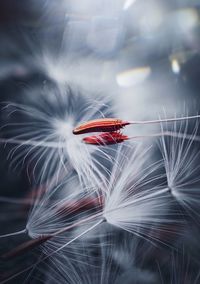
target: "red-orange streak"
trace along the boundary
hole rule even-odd
[[[91,136],[83,138],[84,143],[94,145],[109,145],[121,143],[129,139],[129,137],[118,132],[107,132],[109,133],[105,133],[98,135]]]
[[[82,124],[77,127],[73,130],[73,134],[77,135],[80,134],[88,133],[93,132],[111,132],[116,131],[130,124],[128,121],[124,121],[120,119],[114,118],[102,118],[100,119],[92,120]]]

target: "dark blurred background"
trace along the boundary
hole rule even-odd
[[[164,108],[168,115],[180,114],[185,109],[193,115],[200,111],[200,1],[196,0],[126,0],[35,0],[0,0],[0,102],[10,101],[29,104],[30,96],[34,96],[45,84],[70,85],[90,93],[94,96],[100,93],[112,99],[115,111],[121,118],[138,119],[148,119],[157,118]],[[25,166],[15,171],[10,165],[10,161],[7,157],[12,146],[1,144],[0,149],[0,172],[1,176],[0,189],[0,234],[22,229],[25,225],[27,208],[22,207],[18,198],[28,198],[32,186],[28,179]],[[165,283],[200,283],[192,280],[194,276],[198,274],[200,257],[199,236],[199,226],[191,221],[180,240],[184,243],[186,254],[190,256],[189,275],[185,282],[179,282],[175,279],[171,282],[167,282],[171,271],[169,252],[165,249],[159,252],[153,249],[145,263],[145,270],[154,270],[152,259],[158,258],[158,262],[162,262],[165,271],[162,275]],[[9,239],[0,240],[1,252],[7,250],[23,240],[23,236]],[[129,276],[125,277],[122,283],[163,283],[148,276],[143,280],[128,280]],[[3,126],[6,122],[6,118],[2,112],[0,117]],[[136,129],[137,133],[145,133],[145,129]],[[140,275],[141,271],[134,270],[134,275]],[[20,278],[12,283],[23,283]],[[178,263],[178,267],[182,265],[182,256]],[[13,263],[8,264],[12,270]]]

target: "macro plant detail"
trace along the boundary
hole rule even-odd
[[[122,0],[51,1],[45,0],[40,3],[31,1],[12,4],[0,4],[4,15],[0,18],[2,42],[0,49],[0,139],[1,160],[0,165],[2,179],[0,189],[0,283],[55,284],[196,284],[200,283],[199,255],[200,179],[200,155],[199,44],[200,21],[198,2],[171,0],[130,1]]]

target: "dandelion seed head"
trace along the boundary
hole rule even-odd
[[[179,123],[175,122],[169,125],[161,123],[161,128],[162,132],[166,131],[170,131],[176,133],[176,138],[175,136],[161,137],[159,143],[159,147],[163,158],[163,162],[166,174],[167,186],[172,196],[183,205],[186,209],[190,211],[197,202],[199,194],[199,190],[198,189],[200,180],[199,177],[199,153],[198,149],[199,138],[197,134],[198,126],[199,123],[197,119],[194,124],[190,124],[187,120]]]
[[[60,181],[56,179],[45,184],[44,190],[38,189],[38,195],[28,217],[26,228],[30,237],[35,238],[45,235],[49,235],[73,223],[77,219],[83,218],[83,216],[88,214],[88,217],[92,212],[93,206],[98,209],[98,200],[96,196],[91,193],[87,193],[87,191],[82,189],[80,184],[76,175],[75,176],[72,170],[67,173],[65,173],[65,177]],[[94,205],[93,202],[93,197],[94,199]]]
[[[66,140],[71,138],[73,136],[71,135],[73,128],[74,122],[72,118],[70,120],[69,117],[67,121],[62,120],[58,120],[58,119],[52,122],[53,125],[57,134],[64,139],[66,139]]]
[[[63,120],[55,119],[57,120],[52,121],[52,124],[55,130],[55,133],[61,142],[63,146],[63,152],[69,157],[71,162],[76,169],[76,167],[74,163],[76,163],[76,159],[77,155],[80,159],[81,156],[84,160],[85,152],[87,152],[87,151],[85,147],[82,142],[82,137],[72,135],[73,128],[75,124],[76,123],[72,117],[68,117],[67,119]],[[89,153],[92,153],[94,149],[95,148],[88,149],[88,154]],[[77,162],[78,164],[78,160],[77,158]]]
[[[116,162],[112,170],[107,192],[105,194],[105,199],[104,216],[108,223],[138,235],[145,235],[150,228],[162,227],[166,222],[170,222],[170,218],[168,214],[170,201],[167,193],[167,189],[163,189],[159,185],[159,176],[154,176],[156,170],[160,167],[160,163],[158,163],[147,165],[150,157],[150,148],[148,147],[145,149],[144,145],[139,144],[134,147],[129,147],[125,150],[120,149],[117,155]],[[157,180],[157,187],[153,186],[153,182]]]
[[[97,147],[89,147],[83,143],[81,137],[76,137],[72,132],[73,128],[82,121],[84,122],[91,119],[102,117],[112,112],[109,107],[108,101],[101,97],[91,100],[87,95],[79,93],[76,89],[66,87],[60,88],[56,85],[47,85],[44,90],[41,97],[36,101],[25,104],[13,103],[7,103],[3,110],[8,113],[9,121],[2,126],[2,137],[1,142],[9,144],[13,146],[8,156],[11,160],[11,166],[16,169],[20,166],[25,164],[27,169],[28,174],[36,180],[46,180],[53,175],[56,168],[58,176],[60,171],[64,171],[70,166],[74,168],[82,182],[87,182],[87,177],[90,176],[90,181],[94,180],[94,185],[102,175],[100,171],[104,168],[99,163],[94,154],[98,151],[106,159],[111,159],[106,153],[104,156],[104,150]],[[38,170],[41,166],[43,169],[39,174]],[[103,168],[101,170],[97,167]]]

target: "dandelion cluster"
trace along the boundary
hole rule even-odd
[[[161,63],[148,64],[148,57],[153,57],[152,48],[159,40],[164,23],[162,19],[167,8],[152,1],[152,7],[137,4],[138,1],[108,1],[101,4],[87,0],[84,5],[62,0],[62,9],[67,9],[65,16],[65,25],[58,51],[53,48],[53,43],[47,48],[49,41],[41,40],[40,51],[36,50],[24,57],[23,68],[17,74],[28,80],[27,86],[23,86],[20,96],[4,100],[1,104],[0,120],[0,145],[7,157],[8,171],[14,175],[21,175],[26,178],[26,189],[17,196],[0,196],[3,215],[7,205],[10,211],[7,215],[7,226],[1,228],[0,241],[0,283],[93,284],[161,284],[198,284],[200,280],[199,259],[190,242],[192,237],[188,233],[199,233],[200,195],[200,157],[199,114],[193,111],[189,116],[190,107],[182,112],[181,106],[174,107],[173,99],[163,99],[165,104],[165,116],[158,105],[159,115],[153,92],[160,90],[151,82],[155,67]],[[185,26],[179,28],[187,40],[188,35],[197,25],[196,10],[181,9],[172,13],[168,12],[165,21],[167,33],[174,40],[175,35],[170,29],[170,21],[178,26],[184,15],[187,20]],[[168,58],[174,76],[177,76],[194,52],[194,47],[189,51],[174,52],[180,44],[179,40]],[[130,62],[130,48],[134,41],[133,30],[137,40],[134,51],[139,61],[142,56],[141,47],[148,43],[149,49],[141,67]],[[146,102],[145,98],[128,101],[128,97],[134,89],[139,96],[149,91],[153,101]],[[138,115],[137,107],[145,100],[146,111]],[[149,7],[148,16],[140,20],[137,15]],[[132,13],[138,21],[133,29],[133,23],[126,22],[126,16],[130,21]],[[37,82],[27,79],[31,73],[37,74],[39,78]],[[9,69],[0,82],[13,73]],[[163,79],[159,77],[159,86],[161,92]],[[120,61],[126,66],[125,70],[121,69]],[[32,62],[32,67],[27,66],[27,62]],[[81,42],[79,36],[87,38]],[[113,89],[107,83],[112,81]],[[57,31],[54,22],[53,31]],[[44,1],[47,8],[49,1]],[[110,12],[104,8],[109,6]],[[53,5],[51,8],[58,12]],[[194,242],[198,242],[193,235]]]

